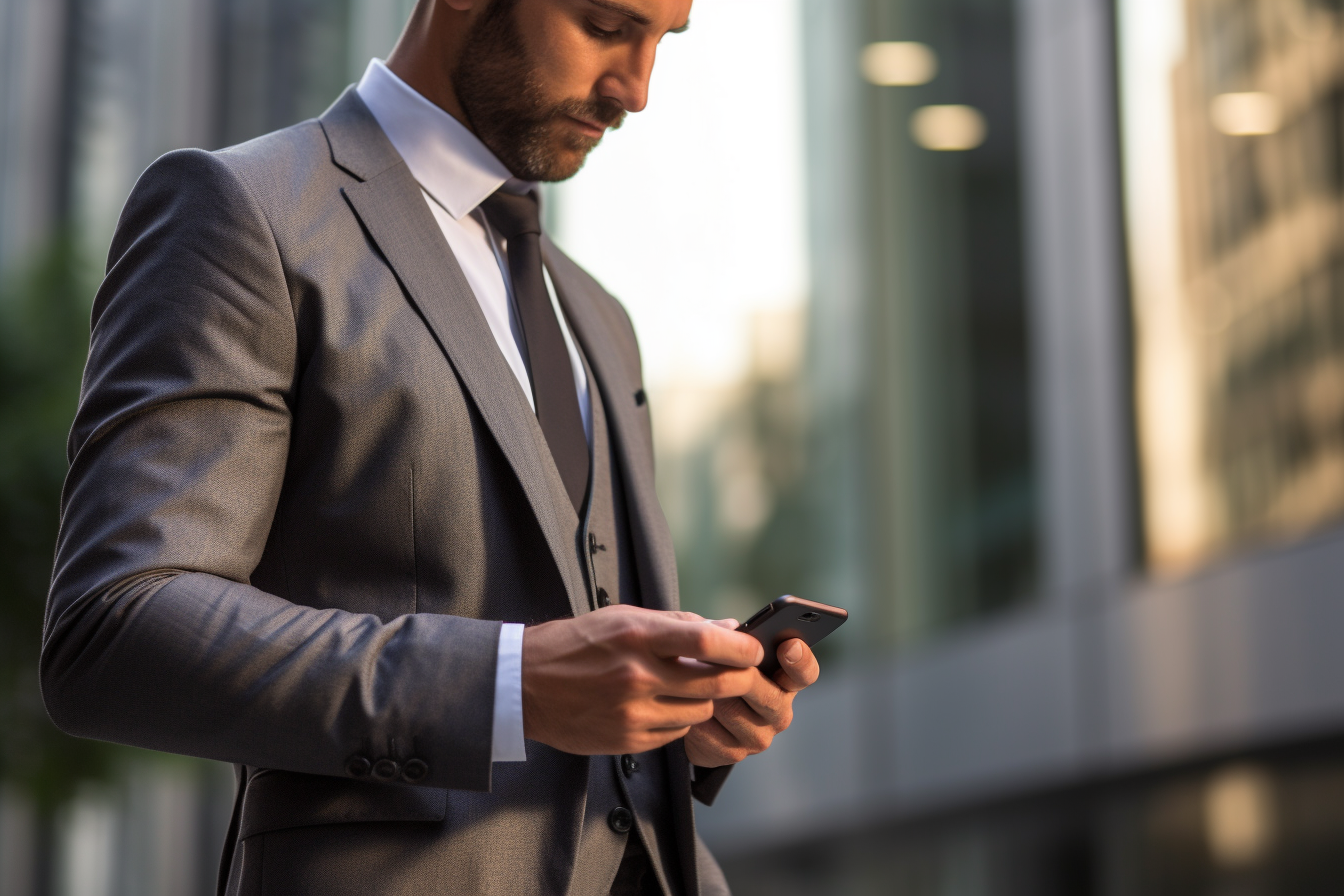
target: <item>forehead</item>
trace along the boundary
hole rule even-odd
[[[680,29],[687,24],[693,0],[579,0],[587,5],[626,16],[639,25],[662,30]]]

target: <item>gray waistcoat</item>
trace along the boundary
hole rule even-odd
[[[665,893],[677,896],[684,893],[671,814],[665,750],[661,749],[625,757],[592,756],[583,828],[569,896],[607,896],[630,836],[640,836]],[[584,360],[592,395],[592,432],[589,494],[585,517],[579,529],[578,545],[586,575],[591,609],[617,603],[641,605],[637,575],[622,484],[608,437],[606,418],[597,382]],[[611,812],[619,806],[633,811],[635,826],[628,834],[617,833],[610,824]]]

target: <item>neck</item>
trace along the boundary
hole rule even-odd
[[[454,10],[449,4],[440,2],[422,2],[417,7],[386,63],[389,69],[412,88],[456,119],[474,133],[474,129],[458,100],[451,73],[456,69],[470,25],[470,12]]]

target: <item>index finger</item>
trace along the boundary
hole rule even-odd
[[[748,635],[717,626],[709,622],[687,622],[670,619],[658,620],[649,637],[649,646],[656,655],[663,658],[685,657],[708,663],[744,668],[756,667],[763,659],[763,649],[756,639]]]

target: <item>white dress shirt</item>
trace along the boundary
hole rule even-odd
[[[514,301],[505,241],[490,226],[480,205],[501,187],[518,194],[537,189],[537,184],[518,180],[468,128],[406,84],[380,60],[374,58],[355,89],[410,170],[476,298],[498,346],[535,412],[535,401],[520,347],[523,339]],[[493,716],[492,761],[526,761],[521,695],[522,624],[505,623],[500,637]],[[559,304],[548,271],[543,273],[570,357],[585,431],[591,444],[591,400],[586,373]]]

